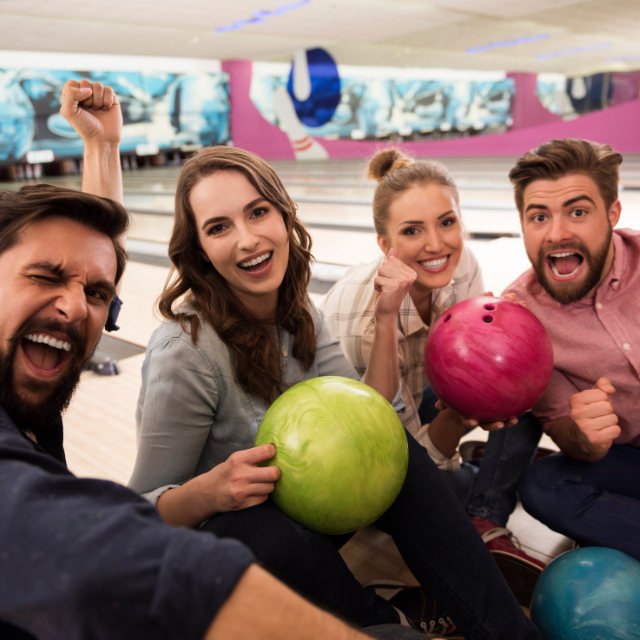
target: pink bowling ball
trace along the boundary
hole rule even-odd
[[[543,326],[533,314],[521,305],[501,298],[482,296],[458,303],[446,311],[431,327],[425,350],[425,366],[430,385],[438,397],[446,404],[464,417],[484,422],[502,421],[519,415],[530,409],[540,399],[550,380],[553,367],[553,352],[551,342]]]

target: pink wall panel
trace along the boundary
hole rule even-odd
[[[506,77],[513,78],[515,85],[515,93],[512,104],[512,112],[513,124],[510,129],[512,131],[524,128],[561,121],[561,117],[548,111],[540,102],[536,94],[537,80],[537,74],[529,73],[509,73]]]
[[[222,61],[222,70],[230,74],[231,126],[231,136],[235,146],[252,152],[265,159],[280,159],[291,160],[295,159],[293,150],[286,134],[277,127],[266,121],[259,112],[251,100],[250,95],[252,68],[252,62],[244,60]]]

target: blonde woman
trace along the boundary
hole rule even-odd
[[[533,457],[537,444],[523,423],[533,418],[529,414],[521,418],[521,425],[514,416],[502,422],[479,425],[478,421],[464,419],[449,408],[443,408],[429,387],[424,365],[424,349],[430,327],[446,309],[461,301],[484,294],[484,286],[478,261],[465,243],[456,184],[445,166],[433,160],[415,160],[393,148],[380,151],[368,163],[368,177],[378,182],[373,201],[373,216],[381,257],[370,263],[353,267],[329,292],[322,307],[328,326],[356,371],[363,373],[376,349],[372,339],[376,331],[374,278],[377,270],[391,251],[418,275],[400,306],[397,330],[398,356],[403,396],[407,409],[402,419],[406,427],[426,449],[443,474],[511,581],[525,585],[518,595],[527,604],[534,581],[545,566],[513,545],[506,523],[516,504],[516,488],[519,478]],[[478,426],[492,432],[480,466],[460,461],[457,449],[460,439],[467,430]]]

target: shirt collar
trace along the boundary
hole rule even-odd
[[[63,424],[60,416],[48,427],[39,431],[37,438],[35,441],[25,433],[21,431],[4,409],[0,405],[0,425],[16,431],[33,443],[36,448],[44,451],[66,466],[66,459],[63,444]]]
[[[401,306],[399,317],[399,322],[402,333],[406,336],[414,334],[423,329],[429,331],[429,325],[424,323],[408,292]],[[452,306],[456,303],[454,295],[453,285],[456,283],[454,278],[450,283],[443,288],[432,290],[432,295],[430,324],[431,324],[440,316],[444,309]]]

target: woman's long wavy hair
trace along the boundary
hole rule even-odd
[[[307,291],[311,275],[311,238],[296,216],[297,205],[290,198],[274,169],[258,157],[248,152],[230,147],[218,146],[203,149],[188,160],[182,171],[177,185],[174,226],[169,245],[169,256],[174,266],[158,302],[158,308],[163,317],[180,323],[183,329],[191,334],[192,342],[197,343],[200,318],[209,323],[230,348],[234,362],[237,381],[246,392],[260,396],[269,404],[285,390],[285,363],[282,356],[280,328],[295,336],[292,354],[307,371],[316,357],[316,332]],[[205,257],[199,241],[195,218],[190,201],[191,192],[201,179],[221,171],[236,171],[245,176],[263,198],[272,204],[283,216],[289,239],[289,258],[284,278],[279,289],[275,326],[253,317],[230,289],[226,281]],[[175,303],[184,295],[198,315],[174,308]]]

